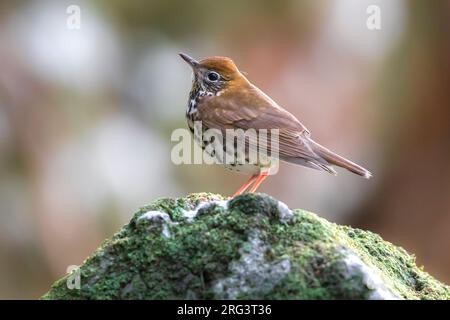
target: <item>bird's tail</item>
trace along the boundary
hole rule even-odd
[[[310,140],[310,145],[314,153],[315,153],[329,163],[346,169],[358,175],[362,176],[367,179],[372,178],[372,173],[366,169],[347,159],[331,151],[312,140]]]

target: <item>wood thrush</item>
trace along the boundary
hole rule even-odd
[[[372,174],[362,167],[332,152],[311,139],[310,131],[295,117],[281,107],[262,91],[250,82],[238,69],[230,58],[215,56],[198,61],[181,52],[180,57],[192,67],[194,77],[186,114],[188,125],[191,131],[194,132],[194,122],[200,121],[204,130],[211,128],[223,131],[230,129],[254,130],[268,129],[278,129],[278,155],[280,160],[336,174],[332,164],[341,167],[366,178],[370,178]],[[251,177],[234,195],[241,194],[249,188],[249,192],[254,192],[267,176],[270,169],[270,165],[259,163],[228,163],[224,166],[231,170],[251,175]],[[207,142],[200,141],[202,148],[206,150]],[[223,148],[226,153],[226,144],[223,142]]]

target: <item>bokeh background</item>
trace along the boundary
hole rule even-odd
[[[314,139],[370,169],[375,177],[369,181],[340,170],[337,177],[300,167],[283,165],[278,174],[267,181],[260,190],[284,201],[291,207],[310,210],[332,221],[370,230],[415,254],[425,269],[440,280],[450,283],[450,1],[365,0],[217,1],[129,1],[115,0],[93,1],[1,1],[0,6],[0,298],[39,298],[54,280],[64,275],[68,266],[80,264],[101,242],[128,221],[136,209],[158,197],[177,197],[193,192],[207,191],[230,195],[247,178],[214,166],[174,165],[170,159],[172,129],[186,127],[184,116],[191,79],[190,70],[177,54],[180,50],[198,58],[213,55],[230,56],[253,82],[299,118],[312,131]],[[368,30],[366,8],[373,3],[381,8],[381,30]],[[68,5],[78,5],[81,10],[81,30],[67,28]]]

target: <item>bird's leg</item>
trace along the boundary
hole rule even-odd
[[[267,178],[268,174],[267,172],[264,172],[259,174],[255,182],[249,191],[250,193],[254,193],[264,180]]]
[[[248,189],[251,184],[260,176],[258,175],[252,175],[249,180],[240,187],[239,190],[234,193],[233,197],[234,197],[241,194]]]

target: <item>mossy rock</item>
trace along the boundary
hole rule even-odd
[[[194,194],[182,199],[160,199],[138,211],[131,221],[90,256],[79,269],[80,287],[69,289],[67,284],[73,277],[73,273],[57,281],[42,299],[450,299],[450,288],[434,279],[415,264],[415,259],[404,250],[385,241],[373,233],[331,223],[314,214],[301,210],[290,210],[282,203],[266,195],[258,194],[245,194],[226,201],[220,195],[207,194]]]

